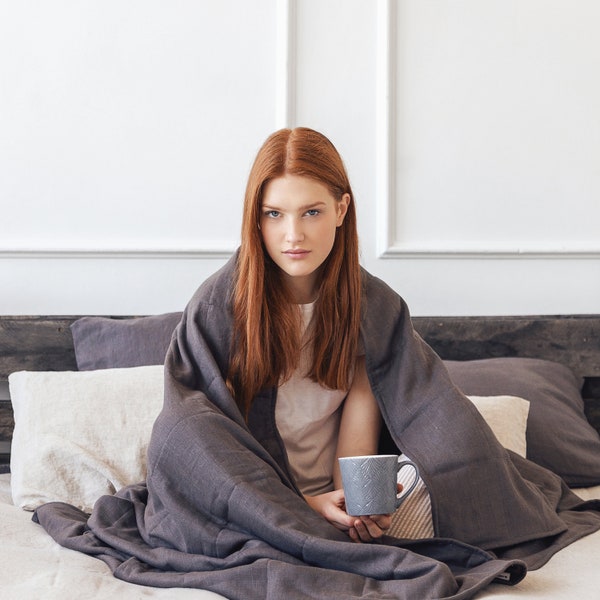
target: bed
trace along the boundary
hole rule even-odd
[[[0,565],[4,574],[0,580],[0,596],[5,599],[110,597],[129,598],[222,598],[218,594],[204,590],[145,587],[117,580],[103,562],[57,545],[31,518],[31,509],[44,500],[76,498],[86,508],[98,495],[143,478],[144,452],[153,418],[161,406],[160,362],[179,314],[145,317],[0,317]],[[454,381],[478,406],[502,442],[561,475],[583,499],[600,498],[600,315],[529,317],[413,317],[414,326],[443,359]],[[593,533],[559,552],[541,569],[530,572],[515,588],[493,583],[475,597],[504,599],[538,597],[556,599],[597,597],[600,580],[595,558],[600,552],[600,532]],[[135,448],[121,446],[124,430],[137,430]],[[129,389],[140,390],[141,381],[148,387],[125,404]]]

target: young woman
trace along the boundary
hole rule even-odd
[[[235,335],[228,381],[240,408],[247,414],[254,396],[266,386],[277,386],[276,423],[286,448],[291,471],[310,506],[338,528],[347,531],[354,541],[370,541],[381,536],[390,524],[390,515],[354,518],[346,514],[337,461],[340,456],[376,454],[381,425],[381,415],[368,381],[364,360],[359,351],[361,284],[354,198],[342,160],[331,142],[322,134],[306,128],[278,131],[269,137],[260,150],[251,171],[246,191],[234,303]]]

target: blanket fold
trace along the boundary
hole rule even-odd
[[[146,585],[198,587],[245,600],[272,598],[469,598],[494,580],[517,584],[529,568],[539,567],[559,548],[600,527],[599,503],[583,504],[557,476],[503,449],[472,404],[453,386],[441,361],[412,329],[409,313],[402,299],[379,280],[364,272],[361,334],[370,382],[394,444],[417,462],[430,493],[436,538],[417,542],[388,538],[372,544],[356,544],[309,508],[295,485],[274,420],[276,393],[269,389],[256,398],[247,424],[224,383],[232,332],[231,295],[236,256],[202,285],[186,309],[173,339],[165,364],[165,403],[154,427],[148,455],[148,480],[99,499],[89,517],[73,507],[55,503],[39,507],[34,517],[59,543],[105,560],[118,578]]]

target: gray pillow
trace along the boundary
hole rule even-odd
[[[452,379],[459,389],[467,395],[491,396],[496,395],[514,395],[530,401],[530,409],[526,433],[528,458],[560,475],[570,487],[582,487],[600,484],[600,437],[597,431],[590,425],[585,416],[581,390],[582,382],[564,365],[545,360],[511,357],[464,361],[444,361]]]
[[[71,327],[78,370],[92,370],[112,368],[123,368],[163,364],[173,332],[181,318],[182,312],[175,312],[145,317],[121,319],[102,317],[84,317],[74,322]]]

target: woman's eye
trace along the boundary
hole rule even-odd
[[[280,213],[279,211],[275,210],[269,210],[264,213],[267,217],[275,218],[279,217]]]
[[[309,209],[306,214],[310,216],[315,216],[319,214],[321,212],[317,209]]]

